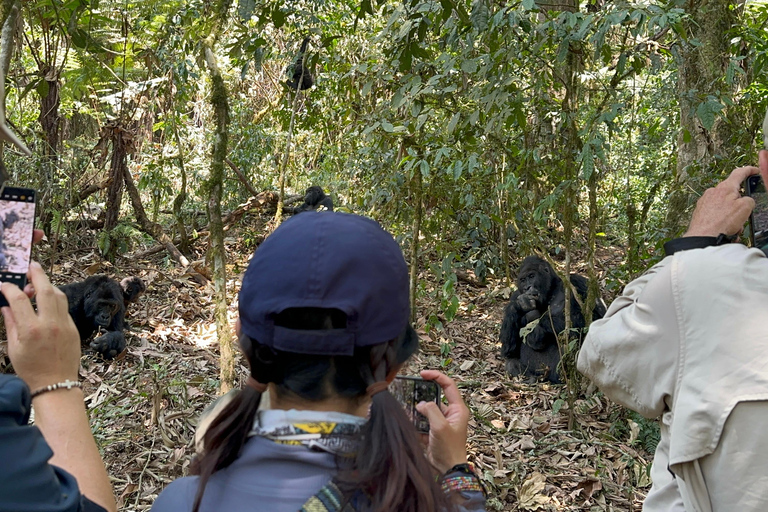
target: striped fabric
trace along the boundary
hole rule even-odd
[[[370,501],[365,499],[365,495],[361,492],[356,493],[352,499],[345,503],[343,494],[332,480],[305,503],[299,512],[357,512],[369,509]],[[356,508],[356,506],[363,506],[363,508]],[[342,503],[344,503],[344,507],[342,509]]]

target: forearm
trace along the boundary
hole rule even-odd
[[[55,454],[49,462],[71,473],[76,479],[82,494],[109,511],[116,511],[116,504],[107,473],[90,429],[82,391],[76,388],[68,390],[58,390],[40,395],[33,400],[35,411],[35,422]]]

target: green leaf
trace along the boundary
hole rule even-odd
[[[471,74],[476,72],[478,67],[476,61],[472,60],[465,60],[461,65],[461,69],[467,73]]]
[[[382,128],[385,132],[392,133],[394,130],[394,126],[390,123],[386,121],[382,121],[381,124]]]
[[[71,40],[74,46],[80,48],[84,48],[87,46],[88,38],[88,34],[83,30],[78,28],[73,32],[71,34]]]
[[[711,100],[700,104],[697,108],[697,115],[701,122],[703,127],[708,131],[712,129],[716,116],[716,115],[723,107],[717,100]]]
[[[536,5],[534,0],[523,0],[522,5],[525,10],[532,10],[536,8]]]
[[[238,9],[238,13],[242,21],[246,21],[250,20],[253,15],[256,5],[255,0],[239,0]]]
[[[50,91],[50,87],[49,83],[45,79],[41,79],[36,86],[36,90],[39,95],[42,99],[47,98]]]
[[[272,12],[272,16],[271,16],[273,24],[274,24],[275,28],[281,28],[285,24],[287,17],[285,13],[279,8],[275,8]]]
[[[461,117],[460,113],[456,112],[453,116],[447,127],[447,132],[448,134],[452,134],[456,127]]]

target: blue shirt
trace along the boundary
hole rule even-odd
[[[80,494],[75,478],[65,471],[48,463],[53,454],[39,430],[36,426],[28,425],[31,401],[29,389],[22,380],[14,376],[0,374],[0,462],[0,512],[105,512],[103,508],[95,504]]]

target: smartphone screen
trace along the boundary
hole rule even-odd
[[[390,392],[403,406],[408,416],[412,421],[417,431],[424,433],[429,432],[429,423],[426,417],[421,414],[417,411],[415,405],[423,401],[426,402],[432,401],[439,405],[441,397],[441,391],[439,386],[436,382],[426,380],[416,377],[397,376],[389,387]]]
[[[36,208],[35,199],[35,191],[31,189],[6,187],[0,193],[0,282],[11,282],[22,288],[26,285],[26,275],[29,268]],[[0,306],[7,305],[4,296],[0,295]]]
[[[747,178],[746,185],[747,194],[755,200],[755,207],[750,217],[750,238],[751,246],[763,249],[768,248],[768,194],[764,183],[759,175],[754,175]]]

